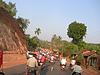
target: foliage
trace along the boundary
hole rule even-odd
[[[51,40],[51,44],[52,48],[56,49],[60,49],[61,47],[61,42],[62,44],[61,40],[62,40],[60,36],[58,36],[55,34],[54,34]]]
[[[26,37],[27,38],[27,42],[28,42],[28,47],[30,50],[33,50],[36,49],[36,48],[41,46],[43,47],[45,44],[43,44],[43,42],[41,40],[39,40],[37,36],[34,36],[34,37],[30,37],[30,35],[28,35]],[[36,28],[35,34],[39,35],[41,33],[41,29],[40,28]],[[24,21],[24,19],[21,18],[19,18],[19,23],[21,21],[22,24],[22,20]],[[25,20],[26,22],[28,22],[28,20]],[[26,24],[26,23],[25,23]],[[26,25],[25,25],[26,26]]]
[[[32,50],[37,49],[35,48],[39,46],[39,40],[36,36],[32,37],[29,36],[31,35],[26,35],[27,40],[28,44],[28,49]]]
[[[26,30],[29,24],[30,23],[28,19],[24,19],[21,17],[19,17],[16,19],[20,26],[23,30],[25,33],[25,28]]]
[[[77,53],[78,51],[78,46],[74,44],[70,43],[68,46],[68,48],[70,51],[70,53],[71,55]]]
[[[61,47],[60,52],[63,52],[63,56],[70,56],[72,54],[76,53],[78,50],[78,46],[72,43],[70,43],[64,40],[60,41],[62,42],[61,45],[60,49]]]
[[[33,44],[36,44],[39,48],[40,45],[39,40],[37,36],[35,36],[31,38],[33,42]]]
[[[82,41],[76,45],[78,45],[78,47],[79,51],[85,49],[86,43],[83,41]]]
[[[73,54],[78,51],[78,46],[74,44],[70,43],[69,43],[65,41],[63,44],[62,48],[64,51],[69,50],[71,55],[72,54]]]
[[[72,43],[67,42],[66,40],[62,40],[60,36],[57,36],[56,34],[54,35],[53,36],[51,42],[51,44],[53,49],[58,49],[62,54],[63,52],[63,56],[70,56],[72,54],[76,53],[78,50],[78,46]]]
[[[81,62],[83,58],[84,58],[82,54],[78,54],[77,61],[80,62]]]
[[[11,16],[16,16],[16,11],[17,13],[16,7],[14,2],[14,4],[10,2],[8,4],[2,0],[0,0],[0,7],[1,7],[8,11]]]
[[[100,45],[96,44],[92,44],[88,43],[90,44],[87,43],[85,47],[85,49],[91,50],[95,50],[99,55],[100,53]]]
[[[68,32],[67,33],[70,38],[73,38],[72,42],[75,44],[77,44],[81,42],[82,40],[83,42],[83,37],[85,36],[86,32],[86,28],[87,28],[84,24],[75,22],[73,22],[69,25],[68,30]]]
[[[24,32],[26,28],[27,29],[28,24],[30,23],[28,19],[25,19],[21,17],[16,18],[16,14],[17,12],[16,8],[15,3],[10,3],[12,2],[6,3],[5,1],[1,0],[0,1],[0,7],[4,8],[6,11],[18,21],[19,25],[22,29]]]
[[[50,46],[50,42],[46,41],[40,40],[40,47],[44,48],[48,48],[49,50]]]
[[[63,56],[71,55],[70,54],[70,50],[68,49],[68,45],[69,43],[67,41],[63,40],[62,41],[61,45],[62,43],[60,51],[61,50],[63,52]]]
[[[41,29],[40,28],[36,28],[35,34],[38,35],[41,33]]]

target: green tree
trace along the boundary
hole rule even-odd
[[[79,41],[81,42],[77,44],[78,46],[79,51],[80,50],[84,50],[86,46],[86,43],[83,41]]]
[[[35,37],[30,37],[30,35],[26,35],[26,37],[28,44],[28,49],[33,50],[37,47],[39,46],[39,41],[38,37],[34,36]]]
[[[87,43],[85,47],[85,49],[92,50],[96,51],[99,55],[100,53],[100,45],[99,44],[95,44]]]
[[[44,48],[48,48],[49,50],[50,46],[50,42],[42,40],[40,42],[40,47]]]
[[[4,9],[12,16],[18,21],[19,25],[22,29],[24,32],[25,30],[28,26],[30,22],[29,21],[28,19],[25,19],[21,17],[16,18],[16,14],[17,12],[16,8],[15,3],[10,3],[12,2],[6,3],[5,1],[1,0],[0,1],[0,7],[2,7]]]
[[[59,49],[62,54],[63,52],[63,56],[65,56],[63,57],[70,56],[70,51],[68,47],[69,44],[70,43],[64,40],[62,40],[61,47],[60,48],[62,49]]]
[[[4,8],[7,12],[8,11],[11,16],[16,16],[16,11],[17,13],[16,7],[14,2],[14,4],[10,2],[8,4],[2,0],[0,0],[0,7]]]
[[[56,35],[57,34],[54,34],[51,40],[51,44],[54,49],[60,49],[61,45],[61,41],[62,41],[61,37]]]
[[[78,53],[78,46],[72,43],[71,43],[67,46],[70,51],[71,55],[72,54]]]
[[[87,28],[84,24],[75,22],[73,22],[69,25],[68,30],[68,32],[67,33],[69,37],[73,39],[72,42],[75,44],[77,44],[81,42],[82,40],[83,42],[83,37],[85,36],[86,32],[87,29],[85,28]]]
[[[68,42],[64,40],[62,40],[61,47],[60,46],[61,50],[62,54],[63,52],[63,56],[71,56],[69,55],[74,54],[78,52],[78,46],[72,43]]]
[[[40,41],[37,36],[35,36],[31,38],[33,42],[33,46],[36,45],[35,47],[39,47],[40,45]]]
[[[19,24],[19,25],[22,29],[24,31],[25,33],[25,31],[30,23],[31,22],[27,19],[23,19],[22,17],[19,17],[16,19]]]
[[[36,28],[35,33],[37,35],[39,35],[41,33],[41,29],[40,28]]]

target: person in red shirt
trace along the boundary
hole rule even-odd
[[[41,63],[45,63],[46,61],[46,57],[43,55],[40,60]]]
[[[46,58],[43,54],[40,60],[41,71],[42,70],[43,70],[45,66]]]

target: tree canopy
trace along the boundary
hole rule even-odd
[[[28,21],[30,20],[20,17],[16,18],[16,12],[17,14],[16,5],[15,3],[10,3],[12,2],[6,3],[5,1],[1,0],[0,1],[0,7],[1,7],[7,11],[12,17],[14,17],[19,24],[19,25],[25,33],[25,28],[26,30],[30,22]]]
[[[25,31],[30,23],[31,22],[27,19],[23,19],[22,17],[19,17],[16,19],[19,24],[19,25],[22,29],[24,31],[25,33]]]
[[[70,38],[73,38],[72,42],[75,44],[77,44],[81,42],[82,40],[83,42],[83,38],[86,34],[87,26],[86,28],[85,24],[80,23],[76,22],[72,22],[69,26],[68,28],[68,32],[67,33]]]
[[[41,29],[40,28],[36,28],[35,33],[37,35],[39,35],[41,33]]]
[[[4,8],[7,12],[8,11],[11,16],[16,16],[16,11],[17,13],[16,7],[14,2],[14,4],[10,2],[7,4],[5,1],[1,0],[0,1],[0,7]]]
[[[28,49],[33,50],[37,47],[39,47],[40,43],[38,42],[40,41],[37,36],[31,37],[29,36],[31,35],[26,35],[26,37],[28,45]]]
[[[61,42],[62,38],[61,37],[56,35],[57,34],[54,34],[51,40],[52,46],[54,49],[60,49],[61,47]]]

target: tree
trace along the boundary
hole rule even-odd
[[[70,43],[64,40],[62,40],[61,46],[60,49],[61,47],[60,52],[63,53],[63,56],[69,56],[70,55],[70,51],[68,47],[69,44]]]
[[[85,28],[87,28],[84,24],[75,22],[73,22],[69,25],[67,35],[71,38],[73,38],[72,42],[75,44],[77,44],[81,42],[82,40],[83,42],[83,37],[85,36],[86,32],[87,29]]]
[[[50,46],[50,42],[46,41],[40,40],[40,47],[43,48],[48,48],[49,50]]]
[[[80,50],[84,50],[86,45],[87,44],[83,41],[79,41],[81,42],[77,44],[78,46],[79,51]]]
[[[22,29],[24,32],[25,30],[28,26],[30,22],[29,21],[28,19],[25,19],[21,17],[16,18],[16,14],[17,12],[16,8],[15,3],[13,3],[9,2],[8,4],[2,0],[0,0],[0,7],[2,7],[4,9],[13,17],[18,21],[19,25]]]
[[[39,41],[38,37],[34,36],[35,37],[30,37],[30,35],[26,35],[26,37],[28,44],[28,49],[33,50],[40,45],[39,43],[40,39]]]
[[[51,44],[54,49],[59,49],[61,46],[61,40],[62,40],[60,36],[58,36],[55,34],[54,34],[51,40]]]
[[[99,44],[95,44],[87,43],[85,47],[85,49],[92,50],[96,51],[99,55],[100,53],[100,45]]]
[[[4,8],[7,12],[8,11],[11,16],[16,16],[16,11],[17,13],[16,7],[14,2],[14,4],[10,2],[8,4],[2,0],[0,0],[0,7]]]
[[[16,19],[19,24],[19,25],[22,29],[24,31],[24,33],[30,23],[28,19],[24,19],[21,17],[19,17]]]
[[[70,51],[71,55],[72,54],[78,53],[78,46],[72,43],[70,43],[67,47]]]
[[[41,33],[41,29],[40,28],[36,28],[35,34],[38,35]]]
[[[37,36],[35,36],[31,38],[33,42],[33,46],[36,45],[35,47],[39,47],[40,45],[40,41]]]

